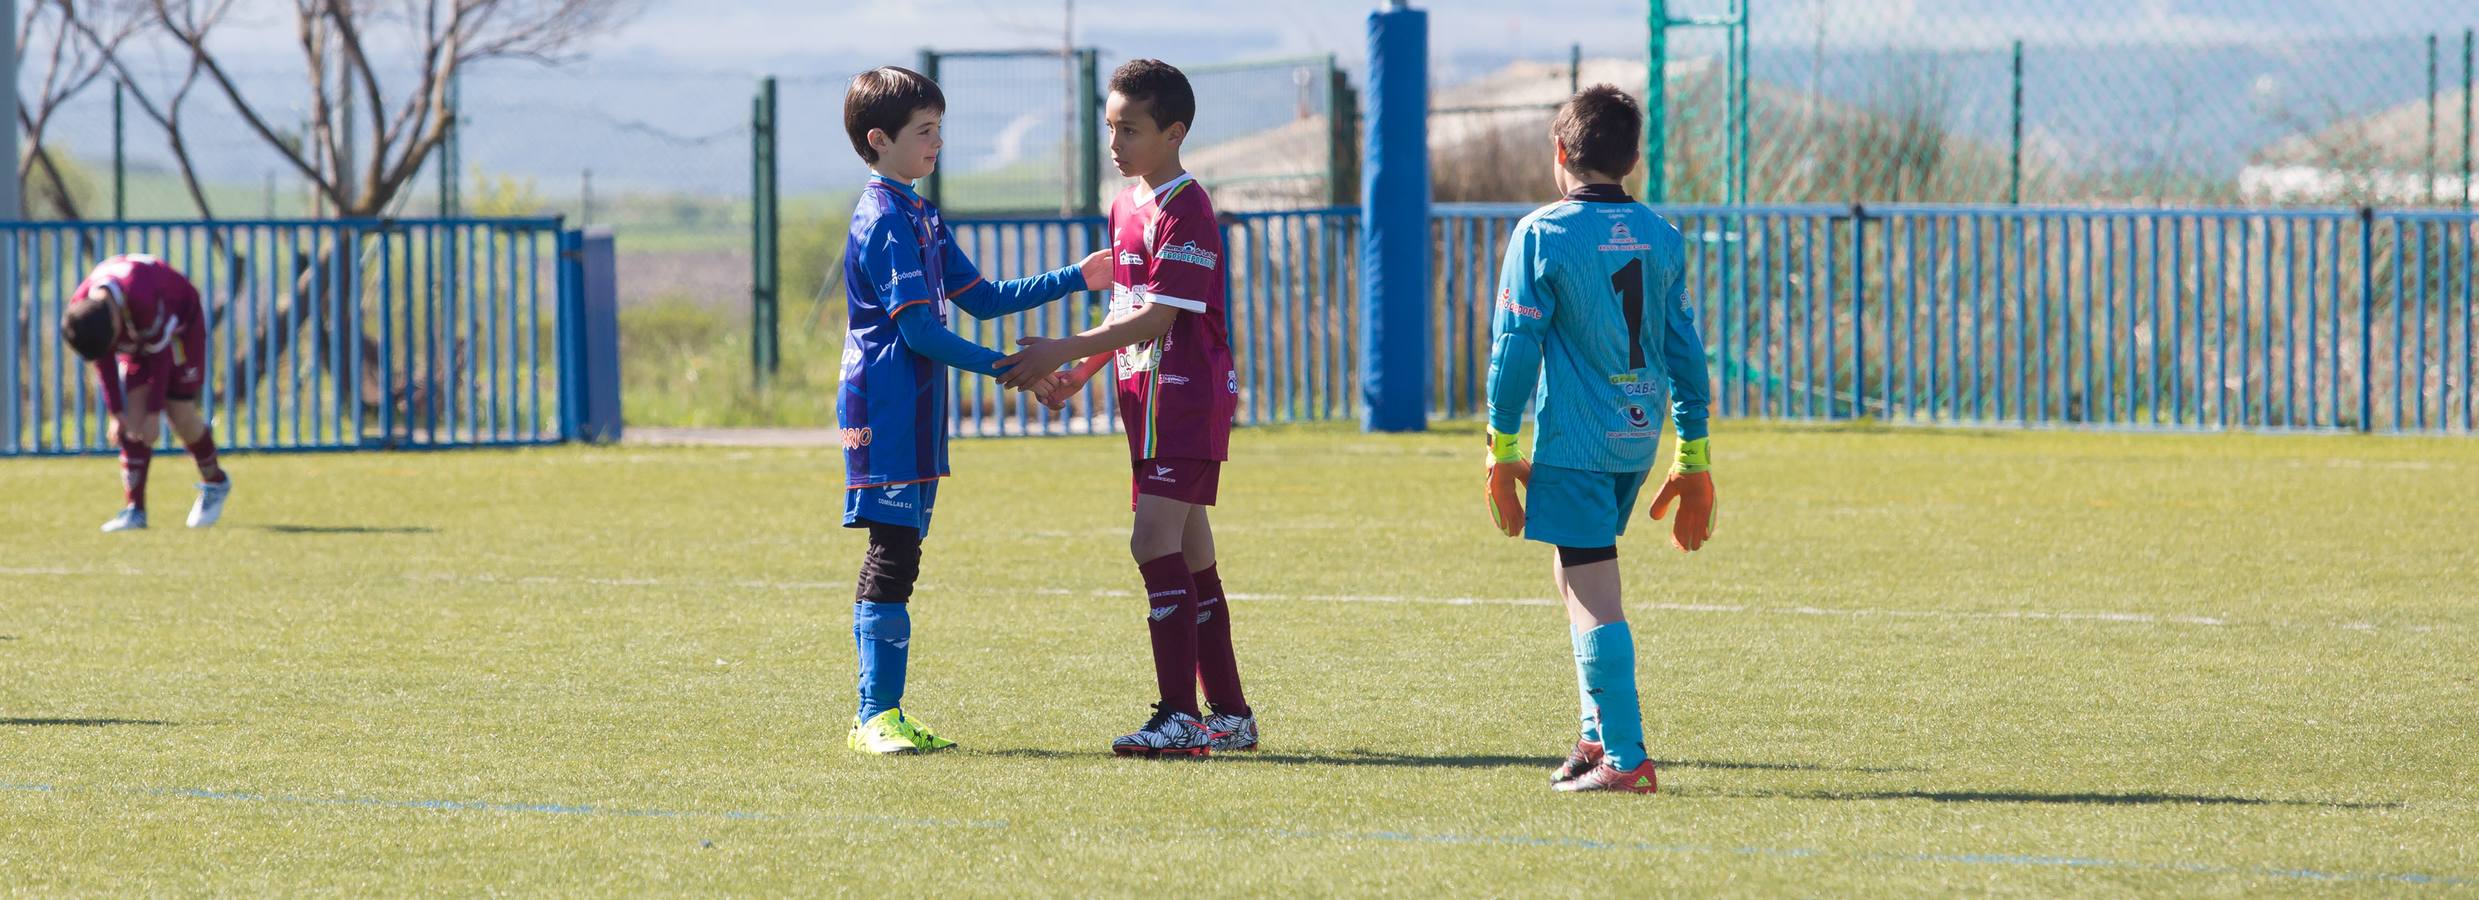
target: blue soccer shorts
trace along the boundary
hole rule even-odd
[[[1566,547],[1589,548],[1613,546],[1625,530],[1640,492],[1649,477],[1647,472],[1600,472],[1534,464],[1525,494],[1525,539]]]
[[[845,527],[865,527],[868,522],[916,528],[926,537],[937,493],[938,479],[931,479],[922,482],[847,489],[845,493],[843,523]]]

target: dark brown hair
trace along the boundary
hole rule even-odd
[[[1175,123],[1192,127],[1196,106],[1195,96],[1187,78],[1178,68],[1157,59],[1133,59],[1114,70],[1107,89],[1134,101],[1146,102],[1158,128],[1166,128]]]
[[[111,350],[117,330],[110,302],[79,298],[68,306],[60,326],[61,337],[81,358],[90,361],[98,360]]]
[[[1643,125],[1643,112],[1635,100],[1618,87],[1604,83],[1584,88],[1561,106],[1552,124],[1552,133],[1566,152],[1566,169],[1572,173],[1590,172],[1616,177],[1625,177],[1636,166]]]
[[[877,153],[869,146],[867,135],[872,130],[882,130],[891,138],[899,135],[916,111],[925,108],[942,112],[946,109],[943,94],[935,83],[923,75],[901,67],[885,66],[854,76],[848,87],[844,107],[844,124],[853,147],[866,163],[877,163]]]

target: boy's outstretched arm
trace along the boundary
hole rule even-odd
[[[1158,337],[1168,332],[1180,310],[1165,303],[1149,303],[1125,317],[1114,317],[1098,327],[1069,338],[1058,339],[1027,337],[1018,341],[1023,350],[1000,361],[1007,370],[999,379],[1009,387],[1025,387],[1071,360],[1108,353],[1123,347]]]
[[[1055,409],[1063,408],[1067,399],[1083,388],[1089,380],[1113,362],[1112,354],[1094,354],[1066,371],[1058,374],[1055,384],[1049,390],[1037,390],[1045,404]]]
[[[1002,377],[1002,354],[957,335],[939,323],[927,304],[914,304],[899,310],[895,318],[899,333],[907,347],[924,356],[948,366],[992,377]]]
[[[926,277],[919,246],[911,231],[896,216],[878,218],[860,243],[857,259],[858,275],[883,288],[881,301],[892,307],[890,314],[905,345],[914,352],[951,367],[997,377],[1000,354],[953,334],[939,320],[934,305],[941,296]]]
[[[992,282],[984,278],[971,261],[961,250],[943,222],[939,227],[945,297],[973,317],[986,320],[1029,310],[1079,291],[1106,291],[1111,285],[1111,259],[1108,251],[1095,251],[1076,264],[1025,278]]]

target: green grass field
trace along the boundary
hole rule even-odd
[[[1545,775],[1573,739],[1573,673],[1544,548],[1494,536],[1486,521],[1471,429],[1398,439],[1325,428],[1242,432],[1215,518],[1246,674],[1266,732],[1265,750],[1182,763],[1111,759],[1106,740],[1140,723],[1151,686],[1126,527],[1124,443],[1114,438],[960,443],[918,592],[910,708],[965,748],[927,758],[863,759],[843,749],[854,669],[848,604],[860,541],[835,526],[840,465],[835,451],[590,448],[414,455],[232,456],[238,488],[225,526],[180,530],[186,459],[159,460],[155,531],[95,535],[116,500],[113,466],[103,459],[0,462],[0,887],[29,894],[632,892],[1126,895],[1182,888],[1224,894],[2045,894],[2473,893],[2479,885],[2479,567],[2472,554],[2479,443],[2445,440],[1829,430],[1723,422],[1716,430],[1724,529],[1692,558],[1641,526],[1622,542],[1660,796],[1554,796]]]

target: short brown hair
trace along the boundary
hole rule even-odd
[[[844,124],[853,147],[866,163],[877,163],[877,153],[868,145],[867,134],[873,130],[881,130],[893,137],[901,132],[916,111],[926,108],[944,112],[946,103],[937,84],[921,74],[898,66],[885,66],[854,76],[848,87],[844,108]]]
[[[1172,65],[1157,59],[1133,59],[1118,67],[1111,76],[1108,89],[1133,101],[1146,102],[1157,127],[1166,129],[1174,123],[1192,127],[1196,103],[1192,87],[1184,73]]]
[[[1552,124],[1552,133],[1565,152],[1568,172],[1589,172],[1623,178],[1636,166],[1643,125],[1643,113],[1636,100],[1618,87],[1604,83],[1584,88],[1561,106]]]
[[[81,297],[70,304],[66,310],[60,326],[60,334],[66,344],[83,359],[89,361],[99,360],[109,352],[117,335],[117,328],[109,301]]]

